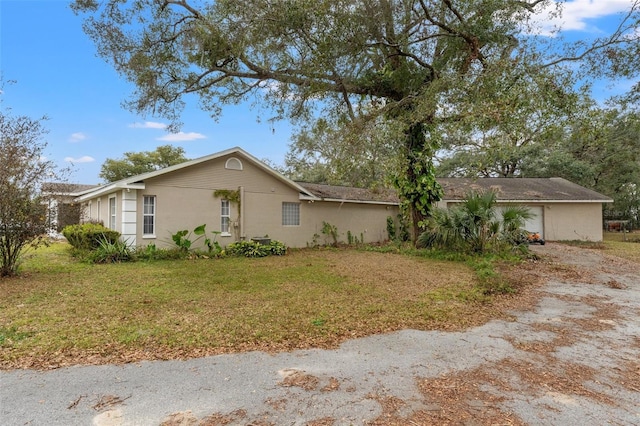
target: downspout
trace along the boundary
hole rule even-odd
[[[240,193],[240,232],[239,232],[241,241],[242,240],[246,240],[244,221],[245,221],[245,193],[244,188],[245,187],[241,186],[239,187]]]

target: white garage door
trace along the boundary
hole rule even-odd
[[[527,220],[525,224],[525,228],[527,231],[540,233],[541,238],[544,238],[543,212],[543,207],[529,207],[529,211],[531,212],[533,216],[531,219]]]
[[[525,222],[524,229],[531,232],[538,232],[542,238],[544,238],[543,211],[543,206],[532,206],[528,208],[533,217]],[[499,210],[501,210],[505,207],[500,205]]]

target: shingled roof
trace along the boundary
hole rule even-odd
[[[295,182],[299,185],[317,197],[325,200],[338,201],[377,203],[394,204],[398,204],[399,200],[397,194],[394,190],[382,188],[378,189],[372,189],[352,187],[328,185],[302,182]]]
[[[495,191],[499,201],[523,202],[539,201],[588,202],[612,202],[612,199],[601,194],[561,178],[437,178],[444,191],[443,199],[452,201],[461,200],[471,191]],[[395,190],[389,189],[371,189],[300,182],[296,183],[317,197],[325,200],[340,201],[385,203],[398,204],[399,199]]]
[[[76,184],[72,183],[54,182],[46,182],[42,184],[42,191],[54,194],[63,194],[74,195],[97,187],[99,185]]]
[[[495,191],[499,201],[517,201],[522,202],[541,201],[612,202],[612,199],[594,191],[583,187],[562,178],[479,178],[475,179],[469,178],[439,178],[438,181],[444,189],[443,200],[461,200],[471,191]]]

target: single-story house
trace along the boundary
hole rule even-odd
[[[348,241],[348,234],[368,244],[387,240],[387,218],[396,219],[399,212],[399,200],[394,190],[379,190],[294,182],[240,148],[236,147],[159,170],[131,177],[84,191],[74,200],[82,204],[84,220],[101,221],[107,226],[122,233],[122,239],[135,246],[154,244],[159,247],[173,246],[171,235],[181,230],[191,230],[205,223],[207,231],[218,231],[217,241],[223,246],[235,241],[266,237],[281,241],[292,248],[332,242],[322,231],[325,222],[337,228],[340,241]],[[562,179],[469,179],[448,178],[439,180],[444,189],[444,197],[438,206],[447,207],[459,202],[471,190],[495,190],[500,205],[515,203],[529,206],[536,218],[526,226],[530,231],[539,231],[547,240],[587,240],[598,241],[602,239],[602,203],[612,201],[608,198]]]
[[[437,206],[447,208],[461,202],[470,191],[494,191],[498,202],[498,206],[523,205],[528,207],[533,216],[525,225],[525,229],[535,232],[539,232],[544,239],[552,241],[572,240],[595,241],[602,241],[603,231],[602,203],[612,203],[612,199],[562,178],[441,178],[437,180],[443,188],[444,196]]]
[[[330,242],[322,232],[324,222],[336,227],[341,241],[347,241],[347,233],[366,243],[379,242],[387,239],[387,217],[397,218],[399,203],[394,191],[384,190],[380,191],[295,182],[287,178],[240,148],[237,147],[155,171],[99,186],[81,195],[75,200],[83,204],[84,220],[102,221],[107,227],[117,230],[130,245],[142,246],[154,243],[157,247],[169,247],[173,244],[171,235],[181,230],[191,230],[205,223],[207,231],[218,231],[217,241],[224,246],[235,241],[266,237],[283,242],[291,248]]]

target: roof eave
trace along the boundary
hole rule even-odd
[[[582,200],[550,199],[533,199],[511,200],[497,199],[496,202],[499,203],[512,203],[517,204],[540,203],[612,203],[615,201],[612,199],[598,200],[589,199],[591,200]],[[464,199],[446,199],[444,198],[440,201],[447,202],[464,202]]]
[[[108,184],[95,190],[80,196],[75,199],[76,202],[81,202],[107,194],[118,190],[145,189],[145,183],[128,183],[123,181],[119,181],[109,184]]]

